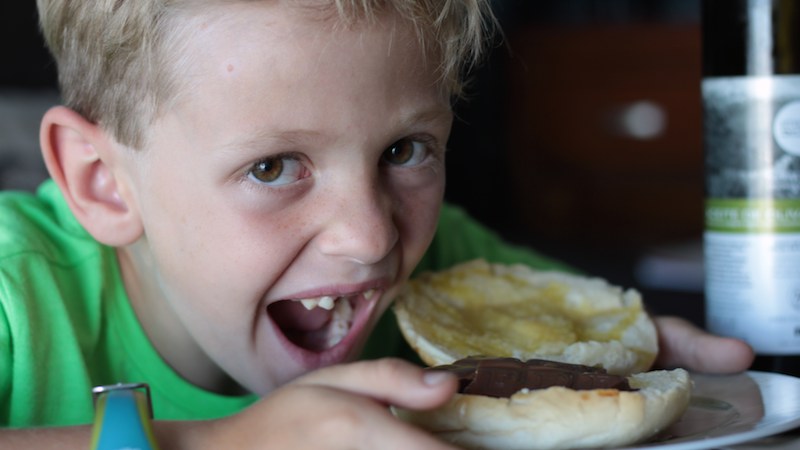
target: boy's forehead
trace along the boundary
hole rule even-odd
[[[290,42],[292,37],[302,34],[312,34],[323,40],[333,39],[344,34],[361,33],[368,31],[370,36],[375,37],[376,33],[394,37],[404,45],[415,45],[423,52],[425,49],[414,25],[410,21],[403,19],[396,13],[386,10],[379,15],[364,17],[347,15],[333,7],[333,1],[298,2],[250,1],[223,1],[214,3],[210,8],[195,8],[190,10],[180,25],[175,27],[178,40],[188,46],[205,35],[217,40],[228,36],[236,38],[241,46],[241,36],[251,36],[253,48],[268,50],[270,45],[279,45],[284,42]],[[225,36],[217,35],[219,29],[225,29]],[[272,38],[269,42],[262,42],[265,35]],[[308,7],[308,3],[315,5],[324,5],[327,7]],[[182,46],[178,44],[175,50],[180,51]],[[394,45],[386,51],[391,52]]]
[[[219,3],[214,10],[198,11],[190,20],[188,36],[184,36],[184,47],[178,50],[176,61],[178,73],[189,79],[199,70],[203,72],[224,70],[233,73],[236,67],[233,61],[245,61],[257,54],[273,54],[277,59],[288,52],[308,56],[308,64],[312,69],[316,59],[360,51],[365,47],[373,47],[377,40],[384,44],[381,55],[385,59],[401,56],[408,60],[409,65],[418,64],[418,68],[428,72],[432,82],[442,88],[440,78],[435,74],[438,65],[430,59],[431,55],[423,44],[413,24],[395,14],[386,14],[368,19],[364,18],[353,22],[339,17],[338,13],[299,6],[294,2],[237,1]],[[310,2],[314,4],[328,4],[333,2]]]
[[[256,141],[255,149],[264,142],[263,135],[274,138],[276,132],[303,130],[326,133],[331,136],[353,124],[353,118],[343,113],[357,114],[358,108],[372,108],[376,111],[393,111],[391,115],[373,114],[365,121],[374,123],[376,132],[394,122],[396,128],[402,128],[404,123],[449,123],[451,116],[449,96],[444,95],[434,65],[429,63],[412,27],[389,17],[383,22],[353,24],[345,27],[278,7],[271,2],[227,3],[225,9],[194,14],[179,59],[180,92],[165,113],[185,119],[199,130],[210,129],[217,119],[240,117],[233,127],[240,133],[232,137],[234,148],[241,148],[241,139]],[[312,98],[310,92],[320,94]]]

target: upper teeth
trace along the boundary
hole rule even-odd
[[[321,296],[323,297],[303,299],[299,300],[304,307],[308,310],[312,310],[318,307],[328,310],[332,310],[336,299],[336,297],[330,296]]]
[[[339,297],[331,296],[323,296],[316,298],[297,299],[307,310],[312,310],[318,307],[328,310],[332,310],[334,308],[336,301]],[[375,289],[371,289],[364,292],[363,296],[366,300],[370,300],[375,293]]]

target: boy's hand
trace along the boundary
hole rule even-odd
[[[656,364],[662,367],[683,367],[695,371],[713,373],[732,373],[744,371],[752,364],[754,356],[753,350],[744,342],[737,339],[720,337],[707,333],[683,318],[662,316],[654,318],[659,337],[659,354]]]
[[[429,373],[409,363],[395,359],[384,359],[330,367],[308,374],[277,390],[252,407],[234,416],[213,422],[202,433],[209,432],[208,440],[209,448],[266,449],[376,449],[449,449],[453,448],[422,431],[395,418],[388,409],[389,404],[415,409],[423,409],[435,407],[447,401],[456,392],[457,382],[453,375],[437,372]]]

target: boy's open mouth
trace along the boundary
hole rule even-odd
[[[315,352],[322,352],[335,346],[345,338],[352,328],[359,306],[372,299],[375,294],[373,290],[353,295],[336,297],[328,296],[313,298],[283,300],[270,304],[267,309],[272,319],[289,341],[295,345],[304,349]]]

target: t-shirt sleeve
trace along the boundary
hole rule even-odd
[[[510,244],[497,233],[489,229],[472,218],[461,208],[451,205],[445,204],[442,209],[436,234],[428,251],[417,268],[417,272],[446,269],[454,265],[474,259],[481,258],[493,263],[516,264],[524,264],[539,270],[558,270],[575,272],[575,269],[564,263],[524,246]]]
[[[11,337],[10,328],[5,306],[5,302],[8,298],[8,293],[2,278],[2,273],[0,270],[0,406],[0,427],[5,426],[9,423],[9,411],[11,386],[12,372],[12,360]]]

